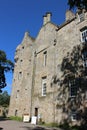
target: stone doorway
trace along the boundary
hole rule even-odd
[[[38,108],[35,108],[35,116],[38,117]]]

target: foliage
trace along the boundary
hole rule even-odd
[[[86,9],[87,11],[87,0],[68,0],[68,4],[70,8],[71,9],[75,7],[79,8],[80,9]]]
[[[83,126],[85,127],[87,123],[87,104],[86,106],[87,98],[87,67],[85,59],[87,55],[87,42],[84,43],[73,47],[72,51],[67,53],[67,55],[63,58],[61,66],[61,69],[62,73],[61,78],[58,79],[57,77],[59,76],[55,75],[54,80],[55,78],[55,82],[52,83],[55,84],[60,84],[60,89],[59,87],[58,93],[56,99],[56,107],[57,109],[60,108],[62,109],[62,114],[68,115],[69,116],[65,119],[62,119],[62,124],[66,122],[67,123],[71,123],[71,116],[72,112],[76,113],[77,117],[77,121]],[[73,81],[75,81],[76,92],[74,97],[70,95],[71,87],[70,89],[71,84],[69,84]]]
[[[65,130],[71,130],[69,124],[65,121],[64,123],[59,125],[59,127]]]
[[[11,96],[9,96],[7,91],[4,91],[4,92],[0,94],[0,106],[7,107],[9,105],[10,97]]]
[[[6,83],[5,72],[13,71],[14,66],[12,62],[9,60],[8,60],[4,51],[0,50],[0,92],[2,92],[2,87],[3,89],[6,85]]]

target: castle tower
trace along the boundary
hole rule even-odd
[[[15,59],[14,57],[15,61],[14,74],[13,81],[13,85],[11,97],[9,113],[9,116],[17,116],[22,117],[24,113],[25,114],[29,114],[30,116],[31,102],[31,94],[32,80],[32,76],[33,60],[33,52],[34,48],[33,43],[34,39],[30,37],[28,32],[26,32],[22,42],[17,48],[15,54]]]

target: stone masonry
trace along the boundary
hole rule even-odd
[[[59,123],[61,122],[63,118],[67,119],[68,113],[64,114],[61,107],[56,107],[62,103],[58,101],[56,101],[56,97],[58,94],[60,90],[60,86],[58,83],[51,86],[52,81],[54,76],[56,75],[59,80],[62,74],[60,67],[63,59],[67,54],[67,52],[71,52],[74,46],[81,44],[81,42],[82,34],[81,29],[85,27],[87,28],[87,12],[83,11],[81,12],[77,11],[75,15],[73,12],[69,11],[66,12],[66,19],[62,25],[58,26],[51,22],[51,18],[52,14],[48,11],[43,17],[43,25],[35,39],[30,36],[28,32],[26,32],[23,39],[21,44],[18,46],[16,50],[14,60],[15,58],[15,66],[14,71],[13,84],[10,103],[9,112],[9,116],[18,116],[22,117],[25,114],[29,114],[31,119],[33,115],[34,116],[37,116],[39,122],[40,118],[42,122],[48,122],[46,123],[55,122]],[[67,89],[66,96],[66,102],[69,95]]]

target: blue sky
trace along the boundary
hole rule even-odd
[[[32,37],[36,37],[38,34],[39,30],[43,24],[43,15],[47,12],[52,12],[52,22],[58,25],[62,24],[64,22],[65,18],[65,13],[68,8],[67,1],[69,0],[0,0],[0,50],[4,50],[6,53],[7,54],[7,58],[13,61],[14,61],[14,55],[16,47],[20,44],[23,38],[25,32],[28,31]],[[11,93],[12,75],[11,73],[7,74],[6,75],[7,83],[7,87],[4,89],[7,90],[9,94]]]

